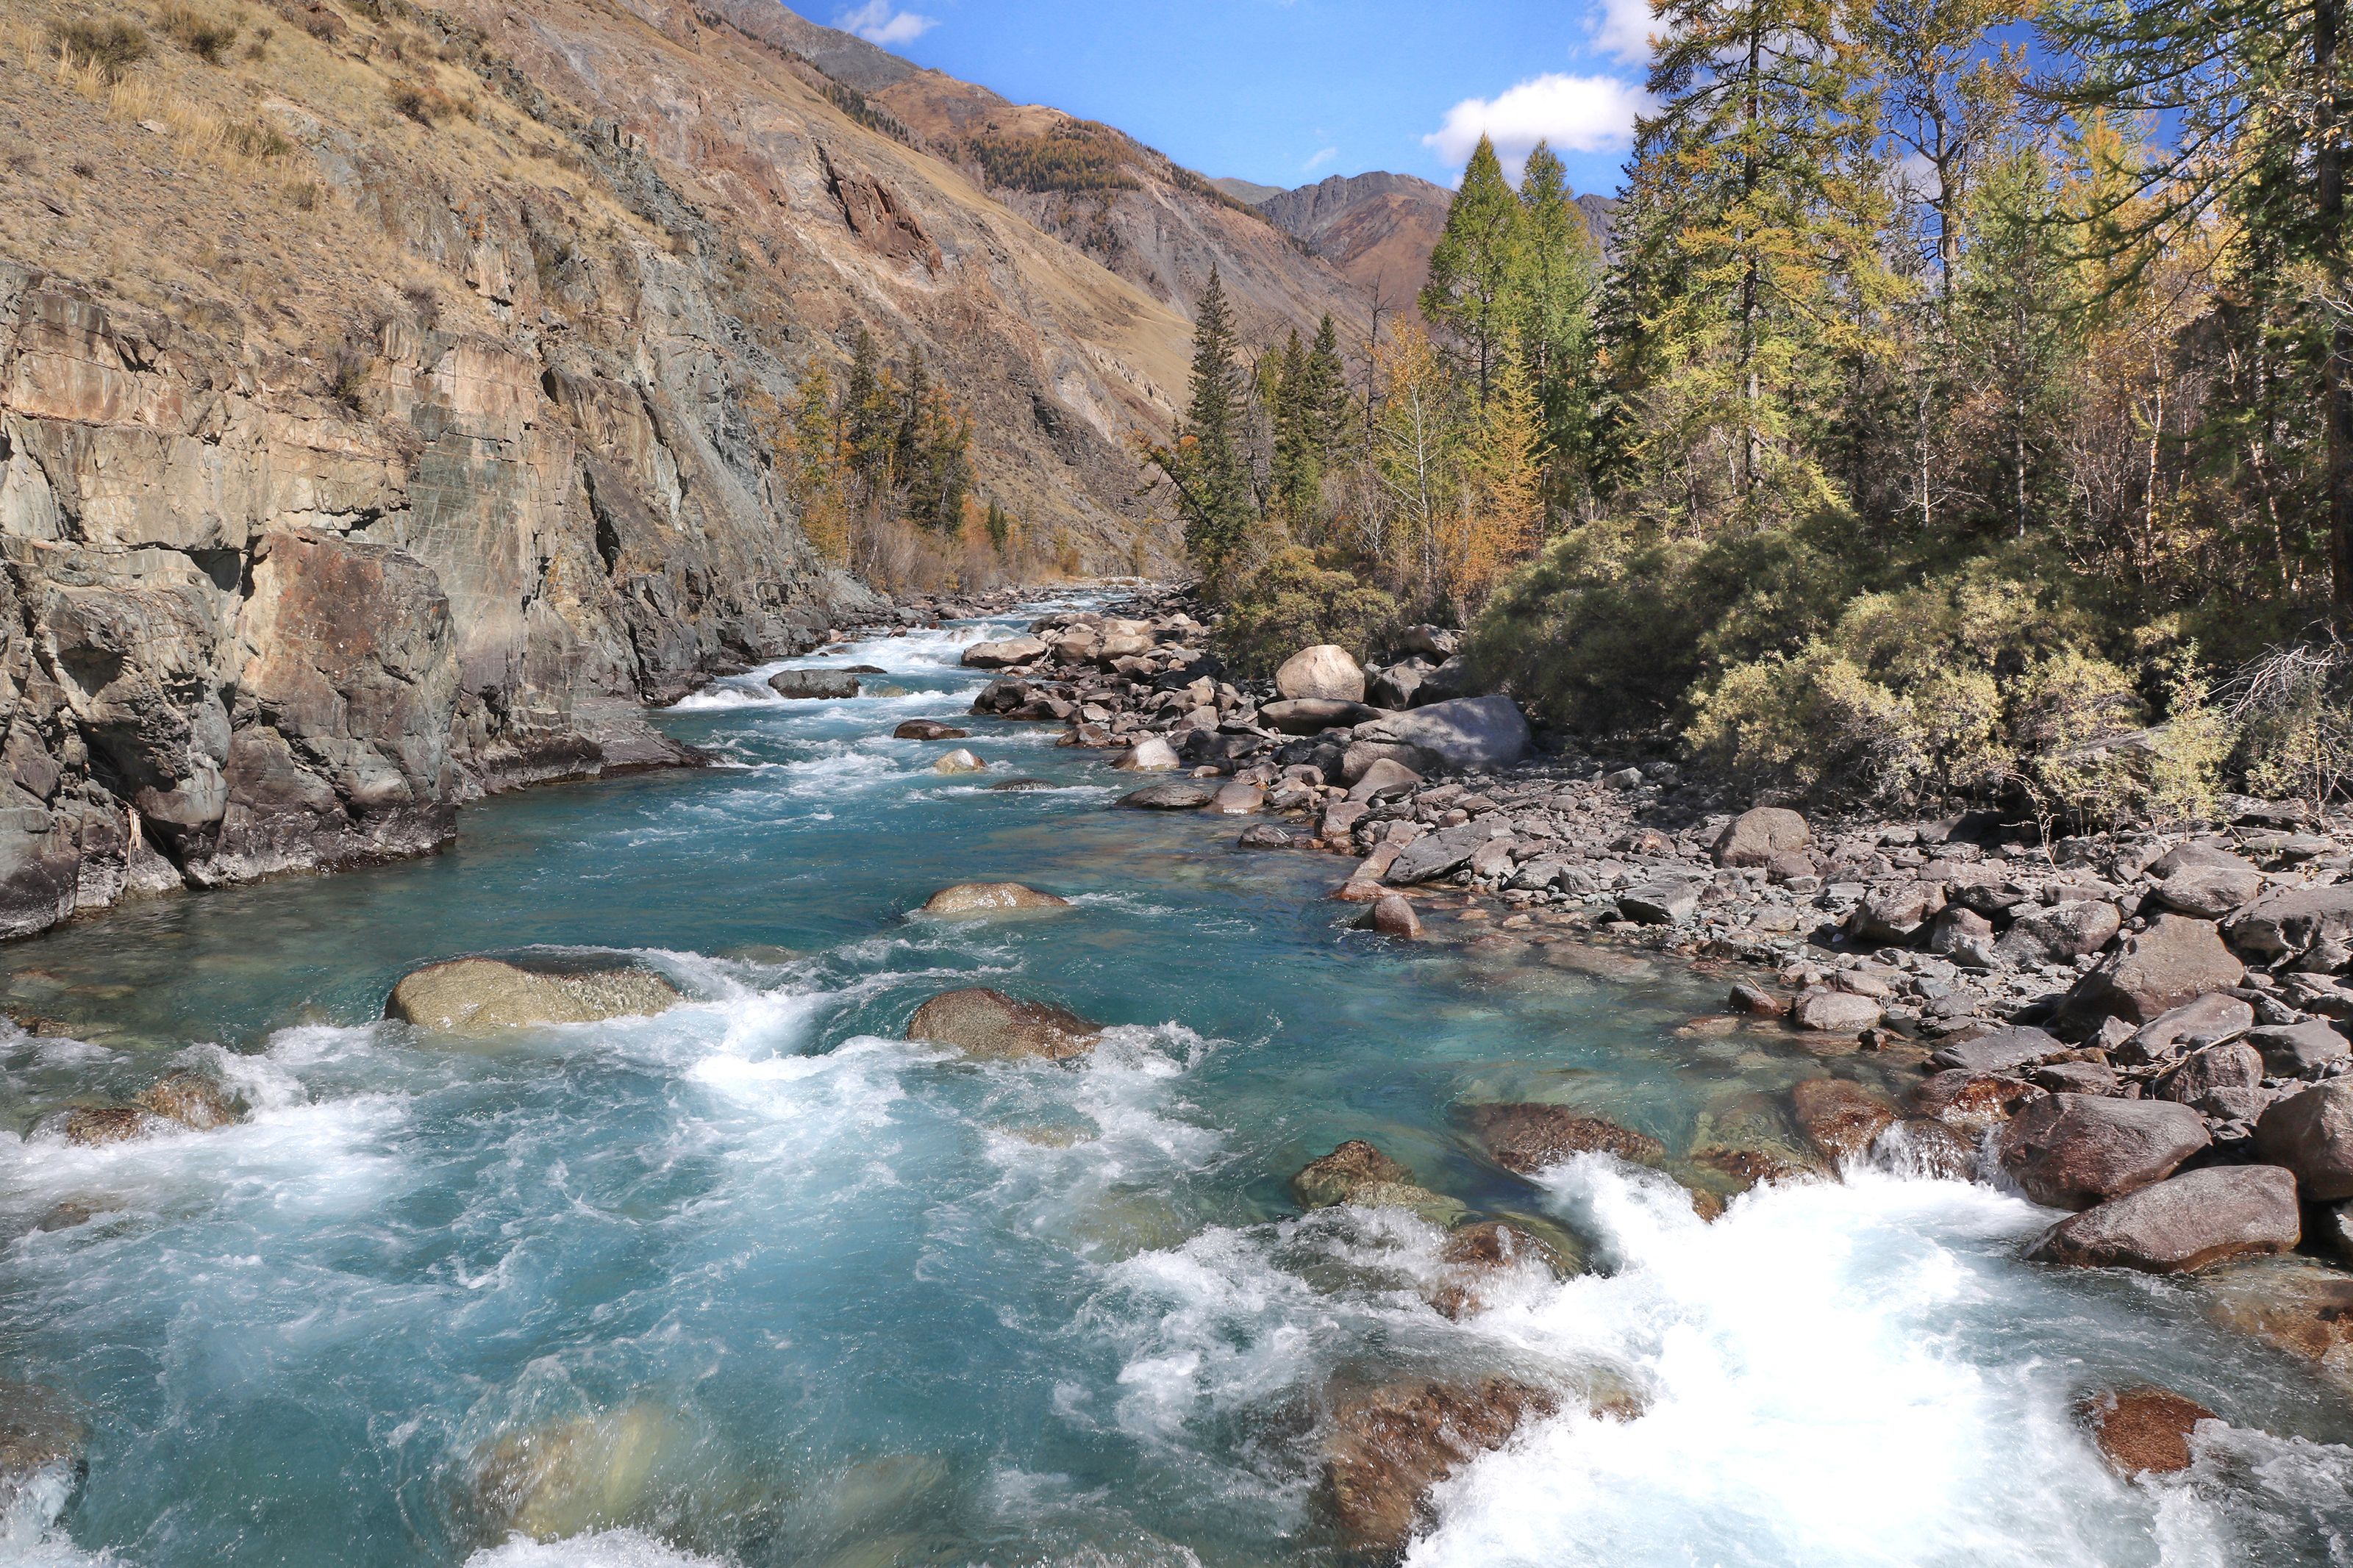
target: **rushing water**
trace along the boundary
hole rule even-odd
[[[825,661],[881,663],[906,694],[787,705],[745,677],[665,719],[726,766],[530,793],[470,808],[451,852],[413,865],[156,901],[0,951],[7,999],[81,1042],[0,1041],[0,1373],[64,1390],[90,1416],[89,1479],[70,1513],[37,1490],[0,1524],[0,1560],[137,1564],[1274,1564],[1334,1561],[1315,1508],[1319,1423],[1334,1380],[1433,1370],[1611,1384],[1638,1393],[1639,1419],[1559,1415],[1446,1483],[1414,1561],[1432,1564],[2295,1563],[2353,1561],[2347,1409],[2299,1364],[2205,1324],[2190,1286],[2030,1268],[2015,1257],[2049,1215],[1989,1188],[1873,1174],[1757,1192],[1708,1226],[1658,1176],[1584,1160],[1530,1185],[1474,1157],[1455,1108],[1497,1097],[1568,1100],[1683,1145],[1825,1066],[1778,1039],[1677,1031],[1717,990],[1664,972],[1386,942],[1346,928],[1328,858],[1236,850],[1231,823],[1106,811],[1118,778],[1042,727],[974,721],[987,775],[934,774],[941,747],[887,739],[901,718],[960,714],[977,681],[954,663],[971,628],[876,641]],[[375,1020],[392,981],[421,960],[530,947],[624,949],[670,973],[694,1000],[659,1018],[534,1031],[485,1051]],[[1523,1279],[1487,1313],[1454,1323],[1428,1306],[1440,1233],[1396,1212],[1296,1215],[1287,1175],[1347,1136],[1366,1136],[1473,1208],[1551,1226],[1590,1267],[1565,1283]],[[1080,1064],[971,1064],[895,1038],[923,996],[973,982],[1050,996],[1116,1026]],[[2078,1391],[2114,1380],[2168,1382],[2234,1421],[2186,1478],[2127,1484],[2109,1475],[2068,1415]],[[235,1128],[89,1150],[18,1131],[63,1098],[134,1091],[169,1059],[222,1074],[254,1109]],[[944,882],[1011,877],[1078,899],[1052,917],[945,924],[906,915]],[[563,1474],[515,1537],[486,1521],[480,1497],[531,1433]],[[1053,788],[990,790],[1018,772]],[[63,1204],[92,1217],[37,1229]]]

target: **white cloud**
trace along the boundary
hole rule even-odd
[[[1653,19],[1649,0],[1600,0],[1599,15],[1593,20],[1594,44],[1599,51],[1631,64],[1646,64],[1650,52],[1648,40]]]
[[[867,0],[867,4],[836,14],[833,26],[853,33],[871,43],[886,47],[911,42],[937,25],[935,18],[906,11],[895,11],[891,0]]]
[[[1493,100],[1466,99],[1449,110],[1440,128],[1421,140],[1457,169],[1467,162],[1482,133],[1492,138],[1507,174],[1515,181],[1528,153],[1539,141],[1548,141],[1557,153],[1597,153],[1629,144],[1635,116],[1648,106],[1647,97],[1632,83],[1607,76],[1577,77],[1549,72],[1517,84]]]
[[[1325,146],[1310,156],[1302,166],[1303,173],[1311,173],[1335,159],[1337,155],[1336,146]]]

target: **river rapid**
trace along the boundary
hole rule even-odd
[[[1708,1225],[1664,1177],[1588,1156],[1526,1183],[1479,1158],[1459,1108],[1493,1099],[1568,1100],[1667,1142],[1761,1116],[1801,1076],[1872,1069],[1762,1035],[1677,1032],[1723,985],[1636,960],[1566,966],[1537,951],[1398,944],[1352,929],[1329,857],[1239,850],[1234,821],[1107,810],[1130,780],[1042,726],[969,721],[987,773],[934,773],[943,746],[889,739],[902,719],[960,716],[981,680],[955,660],[991,622],[874,640],[811,663],[881,665],[856,700],[777,701],[754,672],[689,699],[663,722],[722,765],[527,793],[470,806],[448,853],[397,867],[153,900],[0,950],[5,1001],[72,1037],[0,1037],[0,1375],[61,1390],[89,1421],[87,1480],[26,1489],[0,1524],[0,1563],[203,1564],[1278,1565],[1337,1562],[1315,1498],[1332,1387],[1403,1373],[1496,1374],[1632,1392],[1640,1416],[1554,1415],[1442,1484],[1409,1561],[1422,1565],[2329,1563],[2353,1562],[2353,1405],[2301,1363],[2206,1322],[2194,1285],[2018,1262],[2051,1214],[1994,1188],[1872,1172],[1756,1191]],[[526,1031],[486,1050],[378,1019],[389,986],[421,961],[551,947],[636,954],[691,998],[660,1017]],[[1289,1175],[1345,1138],[1366,1137],[1473,1210],[1539,1226],[1585,1260],[1576,1277],[1519,1276],[1461,1322],[1430,1307],[1441,1233],[1400,1210],[1298,1213]],[[976,1064],[897,1037],[923,997],[965,984],[1051,998],[1113,1026],[1080,1061]],[[2087,1386],[2165,1383],[2221,1414],[2189,1473],[2136,1483],[2107,1469],[2070,1414]],[[170,1061],[217,1074],[251,1109],[237,1126],[89,1149],[30,1129],[45,1107],[134,1092]],[[943,884],[1013,878],[1076,900],[1052,916],[948,923],[908,915]],[[512,1531],[482,1500],[532,1433],[564,1474]]]

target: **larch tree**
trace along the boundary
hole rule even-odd
[[[1477,396],[1483,402],[1489,391],[1495,362],[1514,328],[1515,286],[1525,238],[1525,216],[1519,200],[1506,180],[1492,142],[1482,135],[1475,147],[1430,257],[1429,279],[1419,300],[1424,319],[1453,337],[1472,370]]]
[[[1587,487],[1594,376],[1594,315],[1602,279],[1601,249],[1569,192],[1563,164],[1542,141],[1528,157],[1519,195],[1526,219],[1516,289],[1518,306],[1516,328],[1530,385],[1542,416],[1543,461],[1553,476],[1549,488],[1557,498]]]

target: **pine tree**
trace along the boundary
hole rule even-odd
[[[1530,384],[1542,414],[1545,461],[1556,470],[1552,489],[1561,495],[1586,488],[1594,366],[1593,317],[1601,280],[1601,254],[1583,215],[1572,201],[1560,161],[1542,141],[1529,155],[1519,197],[1526,213],[1525,237],[1515,289],[1518,305],[1516,326]]]
[[[1307,351],[1294,327],[1274,365],[1271,403],[1273,414],[1274,443],[1271,481],[1274,510],[1293,523],[1310,522],[1321,495],[1323,454],[1315,441],[1309,400]]]
[[[834,564],[846,564],[849,555],[841,458],[830,377],[822,363],[811,363],[786,412],[778,444],[786,492],[795,503],[805,536],[820,558]]]
[[[840,413],[846,462],[851,474],[859,480],[869,500],[889,493],[897,483],[893,468],[902,413],[898,386],[870,331],[861,326],[854,342],[852,361],[844,390]]]
[[[1430,257],[1429,279],[1420,295],[1421,312],[1432,325],[1451,333],[1474,369],[1477,396],[1483,403],[1490,388],[1495,360],[1514,326],[1514,283],[1525,238],[1525,217],[1520,203],[1505,179],[1492,142],[1482,134],[1472,153]]]
[[[1239,363],[1237,335],[1218,268],[1213,267],[1197,307],[1187,408],[1174,447],[1154,449],[1153,460],[1177,490],[1188,551],[1204,572],[1214,576],[1248,535],[1258,516],[1247,447],[1250,409],[1247,381]]]

